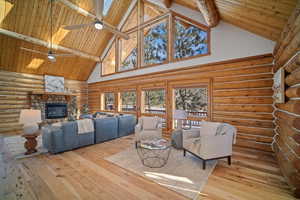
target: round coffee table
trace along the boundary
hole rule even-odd
[[[169,141],[162,139],[157,139],[155,140],[150,140],[139,142],[137,144],[137,151],[143,165],[152,168],[160,168],[164,166],[167,162],[170,154],[171,148],[171,144]]]

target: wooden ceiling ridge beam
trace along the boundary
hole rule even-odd
[[[97,19],[97,17],[93,14],[76,5],[72,3],[68,0],[56,0],[62,3],[66,6],[72,9],[80,14],[81,14],[87,17],[93,18],[93,20]],[[123,33],[114,26],[104,21],[103,22],[104,27],[113,33],[118,34],[124,38],[126,39],[130,39],[129,38],[128,34]]]
[[[39,39],[21,34],[15,32],[0,28],[0,34],[7,35],[7,36],[22,40],[28,42],[48,48],[50,47],[50,43]],[[100,62],[100,58],[96,56],[91,55],[83,52],[65,47],[56,44],[52,44],[52,48],[55,50],[57,50],[67,52],[83,58],[95,61],[96,62]]]
[[[220,17],[216,6],[214,0],[195,0],[198,8],[202,14],[205,20],[209,27],[213,27],[217,26],[220,20]]]

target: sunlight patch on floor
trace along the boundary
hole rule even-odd
[[[194,183],[189,179],[185,177],[181,177],[168,174],[163,173],[149,172],[144,172],[145,176],[152,178],[159,179],[170,179],[175,181],[179,181],[192,184]]]

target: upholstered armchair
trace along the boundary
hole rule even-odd
[[[138,119],[138,123],[135,128],[135,140],[136,140],[135,144],[137,147],[137,143],[143,140],[147,140],[158,139],[162,138],[162,122],[161,118],[157,117],[147,117],[143,116]]]
[[[203,160],[203,169],[207,168],[206,167],[206,161],[216,159],[227,158],[229,166],[231,164],[232,146],[235,142],[236,128],[230,125],[225,123],[207,122],[203,122],[200,129],[191,131],[184,131],[183,136],[183,141],[184,157],[187,151],[188,152],[199,158]]]

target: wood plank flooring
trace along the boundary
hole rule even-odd
[[[0,199],[31,199],[35,200],[42,199],[92,199],[102,199],[109,200],[128,199],[132,200],[139,199],[157,199],[180,200],[186,199],[185,197],[153,182],[107,161],[104,158],[124,150],[133,144],[133,136],[128,136],[100,144],[94,145],[68,152],[56,155],[42,155],[35,157],[14,161],[9,158],[0,137],[0,189]],[[275,200],[294,199],[289,188],[281,174],[275,160],[271,154],[242,148],[235,148],[231,166],[228,166],[225,160],[219,162],[203,190],[198,199],[213,200],[211,199],[222,200],[253,200]]]

